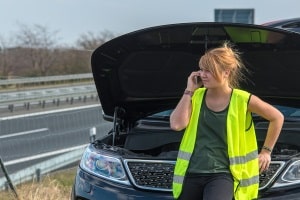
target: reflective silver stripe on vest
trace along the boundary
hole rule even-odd
[[[184,178],[184,176],[182,176],[174,175],[173,180],[174,183],[183,184]]]
[[[180,150],[177,157],[178,158],[189,161],[192,155],[192,153],[186,152]]]
[[[229,158],[230,162],[231,165],[242,164],[244,164],[248,162],[249,161],[256,159],[258,156],[257,151],[255,150],[249,153],[245,156],[241,156],[233,157]]]
[[[239,181],[239,187],[247,187],[251,185],[259,183],[259,175],[258,175],[256,176],[255,176],[251,178],[247,179],[243,179]]]

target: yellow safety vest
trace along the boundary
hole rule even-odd
[[[227,137],[228,153],[230,166],[230,170],[234,180],[234,196],[235,200],[248,200],[257,199],[259,183],[259,169],[256,136],[251,114],[247,109],[250,97],[250,93],[242,90],[234,89],[231,97],[227,117]],[[188,168],[190,159],[194,149],[196,139],[199,115],[205,91],[205,88],[199,88],[194,93],[192,101],[192,110],[190,122],[185,131],[180,146],[174,171],[173,184],[173,195],[176,200],[180,196],[185,175]]]

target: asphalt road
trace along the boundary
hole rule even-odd
[[[100,104],[95,104],[93,105],[85,105],[85,106],[46,111],[28,114],[10,116],[0,118],[0,155],[10,173],[12,173],[42,160],[48,159],[54,156],[73,148],[87,144],[90,142],[90,131],[94,126],[96,129],[96,137],[102,137],[108,130],[112,128],[112,123],[104,121],[101,115],[102,110]],[[0,172],[0,177],[4,175]]]

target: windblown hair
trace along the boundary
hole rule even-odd
[[[224,71],[228,70],[230,71],[228,79],[229,86],[233,88],[238,88],[240,85],[240,81],[241,81],[245,78],[243,72],[241,71],[246,70],[240,56],[240,52],[233,48],[233,45],[226,41],[221,47],[216,48],[208,50],[200,59],[199,62],[199,67],[206,70],[210,71],[216,80],[221,80],[221,73]]]

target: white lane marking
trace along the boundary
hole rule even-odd
[[[59,150],[45,153],[40,154],[32,156],[22,158],[5,162],[4,163],[5,166],[16,164],[33,160],[55,155],[68,152],[70,151],[77,150],[83,148],[84,148],[89,144],[86,144],[82,145],[69,148]]]
[[[0,121],[5,120],[18,119],[16,118],[27,117],[36,116],[44,114],[50,114],[54,113],[70,111],[75,110],[91,108],[95,107],[99,107],[102,105],[98,104],[92,104],[94,105],[83,106],[71,108],[62,109],[49,111],[33,113],[28,114],[20,115],[5,117],[0,118]]]
[[[40,128],[42,129],[38,129],[27,131],[25,131],[17,133],[10,134],[6,135],[0,136],[0,139],[6,138],[19,136],[24,135],[31,134],[39,132],[41,132],[49,130],[48,128]]]

